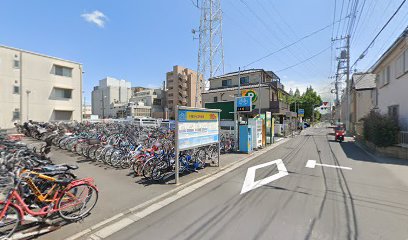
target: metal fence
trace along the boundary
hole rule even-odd
[[[403,145],[408,146],[408,131],[400,131],[399,134],[398,138],[400,146],[401,145]]]

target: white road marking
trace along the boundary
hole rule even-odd
[[[338,166],[334,165],[322,164],[316,163],[316,160],[308,160],[308,161],[305,167],[310,168],[315,168],[316,165],[321,166],[335,168],[339,168],[348,170],[352,170],[352,168],[350,167]]]
[[[286,168],[281,158],[273,161],[262,164],[248,168],[247,172],[242,189],[240,194],[242,194],[252,190],[269,183],[283,177],[288,175],[287,169]],[[275,164],[277,165],[278,173],[260,180],[254,182],[255,178],[255,173],[257,169],[263,168],[274,164]]]
[[[67,240],[71,240],[84,239],[84,235],[89,235],[87,239],[96,240],[102,239],[100,236],[96,235],[98,232],[91,234],[93,232],[98,228],[102,227],[102,225],[107,225],[100,230],[105,230],[104,233],[105,237],[109,236],[127,226],[131,224],[130,221],[136,222],[142,219],[137,214],[143,211],[142,209],[151,205],[157,202],[158,205],[165,206],[203,186],[238,168],[259,156],[271,150],[288,141],[290,139],[284,139],[263,150],[256,152],[248,157],[239,162],[231,163],[221,168],[221,170],[215,173],[205,175],[194,180],[187,184],[178,187],[132,208],[111,218],[84,230],[66,239]],[[115,223],[110,224],[119,217],[129,214],[132,214],[123,219],[129,219],[121,223],[113,229],[111,226],[115,225]],[[179,189],[189,189],[185,191]]]

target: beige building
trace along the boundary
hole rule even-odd
[[[241,96],[253,96],[253,113],[259,113],[259,108],[261,109],[261,113],[270,112],[276,116],[284,116],[289,110],[289,105],[287,102],[288,93],[284,89],[284,87],[277,75],[271,71],[266,71],[262,69],[251,69],[239,72],[234,72],[215,77],[209,79],[210,83],[210,89],[203,94],[203,103],[211,103],[229,101],[234,101],[235,96],[238,94]]]
[[[375,84],[376,75],[368,73],[355,73],[352,77],[351,89],[350,102],[350,124],[351,128],[355,133],[362,134],[362,123],[361,119],[365,117],[374,107],[375,102],[373,101],[372,97],[375,93],[376,83]]]
[[[132,105],[131,109],[134,114],[130,116],[143,116],[157,118],[164,118],[164,96],[165,92],[161,89],[152,89],[144,88],[146,89],[141,89],[137,91],[133,91],[133,95],[129,101],[129,105]],[[150,114],[146,116],[147,112],[146,107],[150,107]],[[139,113],[143,115],[134,115]]]
[[[174,119],[175,115],[175,109],[177,105],[181,106],[202,107],[201,95],[203,88],[203,83],[202,74],[199,80],[196,72],[190,69],[179,66],[174,66],[173,71],[166,73],[166,85],[167,89],[166,98],[166,107],[169,113],[168,118]]]
[[[82,64],[44,55],[23,50],[4,46],[0,46],[0,103],[1,107],[0,114],[0,127],[5,128],[12,128],[15,121],[21,123],[30,119],[36,121],[71,120],[82,121]]]
[[[376,104],[376,109],[383,114],[387,114],[399,122],[400,129],[408,132],[408,108],[407,101],[408,79],[408,26],[389,48],[379,59],[371,69],[373,73],[377,75],[376,82],[376,93],[373,97]]]

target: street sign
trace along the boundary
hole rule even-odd
[[[245,97],[237,97],[235,101],[236,101],[236,112],[252,112],[252,103],[250,95]]]
[[[298,109],[298,115],[299,117],[303,117],[304,115],[304,109]]]

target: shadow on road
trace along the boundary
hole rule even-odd
[[[360,161],[371,162],[383,164],[387,164],[402,165],[408,166],[408,160],[399,159],[385,158],[381,158],[381,157],[376,159],[371,156],[364,151],[363,151],[353,142],[344,142],[340,144],[344,152],[349,159]]]

